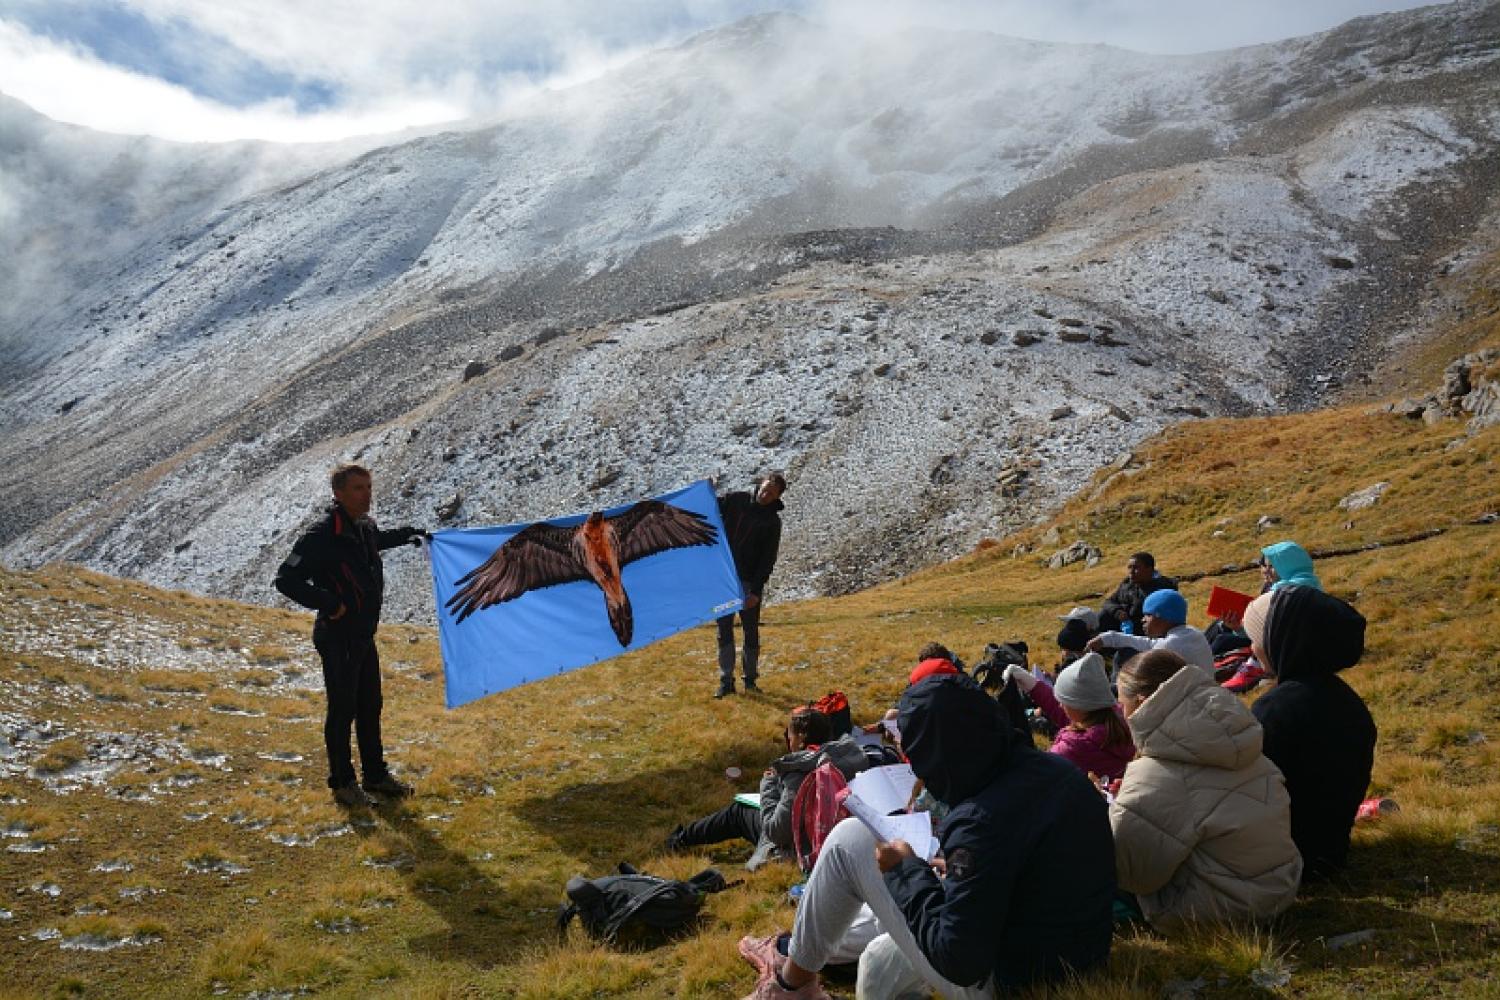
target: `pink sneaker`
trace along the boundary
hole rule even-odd
[[[816,977],[797,989],[788,991],[779,986],[773,972],[768,971],[759,978],[753,991],[743,1000],[832,1000],[829,994],[822,989]]]
[[[1382,797],[1365,799],[1357,809],[1356,819],[1362,821],[1372,821],[1400,811],[1398,803],[1393,799]]]
[[[756,970],[758,976],[764,975],[778,966],[782,957],[777,949],[778,934],[765,937],[744,936],[738,943],[739,954]]]

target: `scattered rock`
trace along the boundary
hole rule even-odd
[[[1274,525],[1282,523],[1282,518],[1277,515],[1263,515],[1256,521],[1256,531],[1259,533]]]
[[[1056,421],[1065,419],[1074,415],[1074,411],[1071,406],[1063,405],[1053,409],[1049,416],[1049,420]]]
[[[1107,409],[1110,415],[1119,421],[1128,423],[1133,421],[1133,416],[1115,403],[1107,403]]]
[[[1325,939],[1324,943],[1326,948],[1331,951],[1337,951],[1352,946],[1367,943],[1373,940],[1375,935],[1374,928],[1361,930],[1332,936]]]
[[[1087,343],[1091,342],[1093,338],[1087,333],[1083,331],[1069,328],[1058,331],[1058,339],[1066,343]]]
[[[455,491],[451,496],[436,507],[434,512],[437,519],[440,523],[445,523],[450,521],[456,516],[462,505],[463,499],[461,491]]]
[[[1084,562],[1086,566],[1091,567],[1097,564],[1102,557],[1102,551],[1082,540],[1078,540],[1066,548],[1055,553],[1047,560],[1048,569],[1058,569],[1079,562]]]
[[[481,361],[474,360],[467,363],[463,370],[461,382],[466,382],[484,375],[488,370],[488,365]]]
[[[607,468],[598,472],[589,488],[596,491],[604,488],[616,482],[621,477],[622,473],[619,469],[613,468]]]
[[[1356,266],[1354,261],[1346,257],[1330,255],[1324,258],[1326,262],[1330,267],[1343,270],[1353,269]]]
[[[883,363],[873,368],[873,374],[878,377],[884,377],[892,370],[893,366],[891,363]]]
[[[1054,318],[1053,313],[1046,309],[1041,307],[1037,307],[1032,310],[1034,314],[1043,319],[1050,319]]]
[[[1040,335],[1026,331],[1017,331],[1012,336],[1011,341],[1015,346],[1024,348],[1039,342],[1042,338]]]
[[[1061,326],[1072,328],[1080,328],[1085,325],[1084,321],[1080,319],[1071,317],[1066,317],[1056,320]]]
[[[1229,300],[1227,294],[1221,290],[1217,289],[1208,289],[1204,294],[1211,300],[1219,304],[1227,304]]]
[[[1390,486],[1390,482],[1379,482],[1348,495],[1339,501],[1337,506],[1341,509],[1352,511],[1362,510],[1370,507],[1377,503],[1385,492]]]
[[[524,352],[524,348],[518,344],[508,346],[501,351],[498,356],[499,361],[504,362],[519,358]]]

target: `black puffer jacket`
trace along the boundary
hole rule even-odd
[[[779,499],[770,504],[758,504],[751,493],[742,491],[728,494],[719,500],[720,513],[739,577],[748,593],[760,596],[776,562],[781,534],[781,521],[779,514],[785,507]]]
[[[1358,662],[1364,647],[1365,618],[1345,602],[1308,586],[1283,586],[1273,591],[1263,634],[1268,669],[1278,678],[1275,687],[1256,701],[1251,709],[1264,730],[1263,753],[1283,772],[1291,802],[1291,835],[1304,859],[1304,879],[1328,874],[1344,865],[1355,815],[1370,783],[1377,732],[1373,719],[1359,695],[1336,674]]]
[[[383,567],[379,552],[410,540],[417,532],[413,527],[382,531],[369,519],[353,520],[336,503],[295,542],[291,553],[279,567],[274,583],[277,590],[296,603],[318,612],[315,629],[355,635],[372,636],[378,626],[383,596]],[[347,611],[335,621],[330,617],[342,604]]]
[[[884,877],[921,950],[937,972],[956,985],[976,985],[991,977],[1002,990],[1063,977],[1069,969],[1082,971],[1104,963],[1109,953],[1115,885],[1115,855],[1105,801],[1076,767],[1057,756],[1041,752],[1016,740],[998,705],[965,675],[934,675],[910,687],[900,700],[901,742],[915,772],[935,796],[952,808],[939,831],[948,874],[941,881],[921,859],[905,860]]]

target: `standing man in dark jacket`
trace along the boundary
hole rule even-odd
[[[380,728],[382,701],[378,655],[375,643],[384,587],[381,551],[406,542],[415,543],[426,533],[411,527],[380,531],[368,516],[372,503],[372,476],[364,466],[342,463],[330,473],[333,501],[326,513],[296,541],[291,553],[278,569],[274,585],[284,596],[317,613],[312,638],[321,659],[327,700],[324,735],[329,767],[328,784],[339,804],[350,807],[369,805],[365,792],[398,798],[411,794],[411,788],[393,778],[384,760]],[[358,740],[364,792],[356,782],[349,742],[351,724]]]
[[[756,691],[759,645],[759,621],[763,590],[776,562],[781,534],[780,512],[785,508],[780,499],[786,488],[786,479],[778,472],[772,472],[757,482],[754,492],[732,492],[719,500],[721,518],[745,596],[744,606],[739,614],[744,634],[742,671],[746,691]],[[733,694],[735,657],[734,617],[733,613],[717,619],[720,682],[716,699]]]
[[[1291,836],[1304,860],[1303,882],[1327,876],[1344,866],[1356,813],[1370,783],[1377,735],[1376,725],[1360,696],[1336,674],[1358,662],[1364,649],[1365,619],[1347,603],[1310,586],[1284,585],[1257,598],[1247,608],[1243,619],[1256,658],[1277,683],[1251,706],[1263,729],[1263,753],[1282,771],[1291,803]]]
[[[871,908],[884,932],[861,955],[861,989],[870,968],[879,965],[881,992],[892,995],[925,987],[951,1000],[991,997],[1103,965],[1109,954],[1115,886],[1114,848],[1104,799],[1076,766],[1026,745],[1013,735],[996,702],[965,674],[932,674],[908,688],[899,703],[901,742],[914,771],[934,796],[951,807],[939,833],[947,875],[941,878],[901,840],[881,845],[858,819],[844,819],[825,840],[798,910],[784,962],[769,961],[752,997],[767,1000],[821,997],[815,978],[863,903]],[[742,941],[741,953],[769,956],[765,942]]]

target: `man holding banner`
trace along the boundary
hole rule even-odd
[[[756,483],[754,492],[732,492],[719,500],[719,509],[744,594],[744,605],[739,614],[744,635],[742,668],[745,691],[757,691],[760,616],[762,593],[777,559],[781,534],[780,512],[785,508],[780,499],[786,488],[786,480],[780,472],[771,472]],[[734,612],[717,619],[720,683],[715,699],[733,695],[735,658]]]
[[[381,551],[403,543],[418,543],[425,532],[411,526],[381,531],[368,516],[372,503],[372,476],[367,468],[352,463],[339,465],[330,473],[333,501],[324,516],[303,533],[277,571],[275,586],[284,596],[317,613],[312,639],[322,661],[327,701],[324,734],[329,767],[328,783],[338,804],[348,807],[368,806],[365,790],[394,799],[409,795],[412,789],[392,777],[384,760],[380,728],[382,701],[378,655],[374,640],[379,621],[384,587]],[[358,739],[364,791],[356,783],[350,747],[350,726]]]

